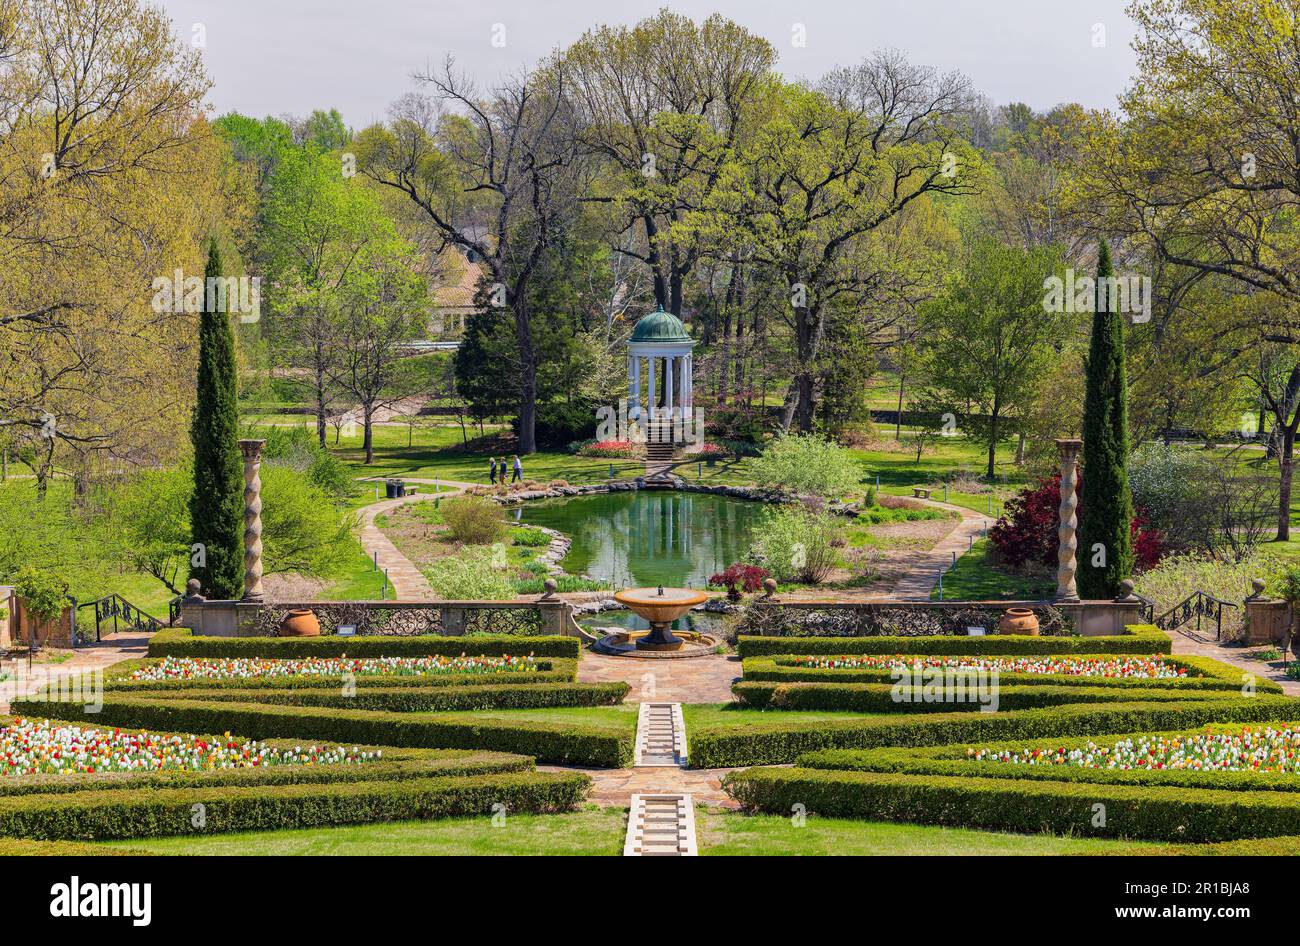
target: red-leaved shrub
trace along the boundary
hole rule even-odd
[[[989,539],[1000,562],[1017,569],[1038,565],[1054,568],[1058,560],[1058,517],[1060,501],[1060,474],[1056,473],[1037,484],[1025,487],[1006,503],[1004,514],[989,531]],[[1136,571],[1143,572],[1155,566],[1166,551],[1159,530],[1145,529],[1146,521],[1139,512],[1132,521],[1131,532]],[[1084,510],[1080,501],[1076,514],[1081,522]]]
[[[716,573],[709,578],[709,584],[716,587],[725,587],[728,591],[729,597],[738,598],[741,591],[753,593],[760,589],[764,580],[769,577],[769,571],[759,566],[742,563],[734,563],[721,573]]]

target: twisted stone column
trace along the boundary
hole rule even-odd
[[[1078,477],[1078,457],[1084,441],[1076,439],[1057,439],[1057,445],[1061,471],[1058,539],[1058,565],[1056,601],[1075,602],[1079,601],[1076,585],[1077,515],[1078,498],[1076,492]]]
[[[262,584],[262,532],[261,515],[262,505],[260,497],[261,486],[260,475],[261,456],[265,440],[239,440],[244,462],[244,477],[245,481],[244,500],[245,507],[244,514],[244,601],[259,603],[265,599]]]

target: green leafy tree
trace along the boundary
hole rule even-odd
[[[1131,576],[1134,563],[1130,529],[1134,513],[1127,472],[1129,447],[1123,313],[1116,311],[1115,300],[1105,293],[1103,280],[1113,275],[1109,246],[1101,241],[1098,266],[1098,289],[1089,355],[1086,366],[1087,387],[1084,406],[1081,504],[1084,511],[1079,531],[1078,591],[1082,598],[1109,598],[1119,593],[1119,582]]]
[[[838,500],[859,485],[863,470],[847,449],[816,435],[789,435],[776,439],[752,462],[751,473],[758,485],[796,496],[811,496],[829,500]]]
[[[203,556],[192,560],[190,577],[198,579],[209,598],[232,599],[241,596],[243,576],[243,479],[238,439],[237,389],[234,338],[227,311],[218,311],[215,298],[206,293],[199,324],[199,361],[191,435],[194,453],[194,483],[190,503],[191,541],[203,547]],[[204,284],[221,276],[221,261],[214,244],[209,249]]]
[[[1002,244],[991,238],[976,238],[968,248],[961,272],[953,286],[926,308],[920,344],[924,358],[923,374],[929,379],[922,401],[941,413],[951,413],[961,429],[983,444],[987,453],[986,476],[994,477],[997,445],[1028,412],[1036,394],[1036,379],[1059,351],[1073,330],[1074,318],[1065,312],[1045,312],[1043,282],[1062,267],[1059,252],[1050,248],[1023,249]]]

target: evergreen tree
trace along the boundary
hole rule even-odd
[[[1120,581],[1132,575],[1133,557],[1130,529],[1134,513],[1127,475],[1128,439],[1124,328],[1124,314],[1118,311],[1109,247],[1103,240],[1100,246],[1092,335],[1086,370],[1086,393],[1083,426],[1081,517],[1079,533],[1077,584],[1080,598],[1110,598],[1118,594]]]
[[[220,257],[215,244],[210,245],[205,274],[205,293],[199,328],[199,360],[191,435],[194,451],[194,487],[190,503],[191,541],[202,546],[202,556],[191,556],[203,564],[191,564],[190,577],[199,579],[206,596],[223,600],[241,597],[243,577],[243,486],[242,463],[238,442],[236,366],[233,333],[227,312],[207,288],[222,275]]]

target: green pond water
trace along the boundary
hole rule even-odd
[[[532,502],[510,510],[510,518],[523,524],[545,526],[566,534],[572,541],[571,551],[560,564],[569,572],[609,582],[612,587],[644,587],[649,586],[704,587],[709,577],[742,558],[750,546],[749,534],[765,509],[761,503],[710,494],[671,491],[637,490]]]

